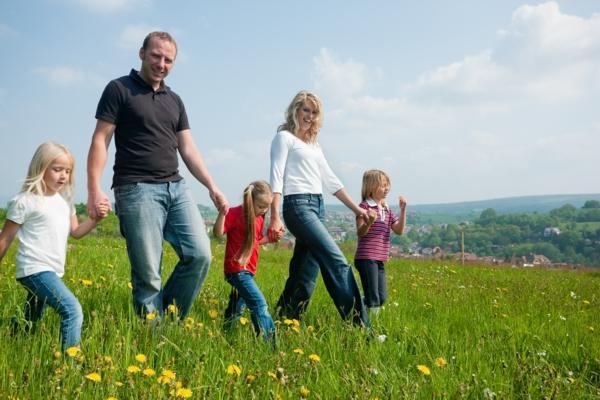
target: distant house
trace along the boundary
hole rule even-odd
[[[552,264],[551,263],[550,259],[543,255],[532,254],[532,256],[531,263],[535,266],[549,266]]]
[[[342,228],[338,227],[330,227],[328,230],[331,235],[335,241],[342,241],[346,238],[346,233]]]
[[[544,229],[543,236],[547,238],[554,236],[559,236],[561,233],[560,229],[557,227],[548,227]]]

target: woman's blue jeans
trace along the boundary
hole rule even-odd
[[[225,322],[227,326],[238,320],[242,314],[245,306],[251,310],[251,318],[256,334],[259,335],[262,331],[263,337],[266,341],[273,341],[275,338],[275,328],[273,320],[268,310],[268,307],[264,296],[256,284],[253,275],[245,270],[240,272],[226,275],[226,279],[232,286],[228,305],[225,312]]]
[[[138,183],[121,185],[114,187],[117,214],[119,218],[121,232],[126,240],[128,254],[131,266],[131,277],[133,289],[133,302],[137,313],[142,315],[155,312],[162,315],[169,305],[174,304],[178,307],[180,319],[185,319],[206,277],[211,259],[210,243],[203,220],[197,207],[194,203],[185,182],[181,180],[176,182],[156,183]],[[162,269],[163,239],[169,242],[180,259],[163,287],[161,274]]]
[[[327,290],[342,318],[351,320],[358,325],[369,325],[368,319],[354,275],[343,254],[327,230],[324,224],[325,213],[322,195],[312,194],[284,195],[283,208],[283,217],[288,230],[294,235],[296,240],[293,254],[289,267],[289,276],[286,282],[284,290],[279,299],[277,305],[281,316],[298,319],[307,307],[316,284],[316,279],[320,270]]]
[[[81,331],[83,320],[83,314],[81,306],[77,299],[60,278],[54,272],[48,271],[42,272],[18,279],[19,283],[27,289],[28,293],[24,310],[25,319],[33,324],[42,318],[44,312],[47,306],[49,306],[57,311],[60,317],[60,323],[61,345],[63,350],[73,346],[79,345],[81,338]]]

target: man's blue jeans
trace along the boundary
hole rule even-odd
[[[61,345],[63,350],[73,346],[79,345],[81,338],[81,331],[83,320],[83,315],[81,306],[77,299],[55,272],[48,271],[42,272],[18,279],[19,283],[27,289],[28,293],[24,311],[25,319],[33,324],[42,318],[44,312],[47,306],[49,306],[57,311],[60,316],[60,323]]]
[[[251,310],[251,318],[256,334],[259,335],[262,331],[263,337],[266,341],[273,341],[275,338],[275,328],[273,320],[268,310],[268,307],[264,296],[256,284],[253,274],[245,271],[226,275],[226,279],[232,286],[228,305],[225,312],[225,322],[227,327],[237,320],[242,315],[245,305]]]
[[[327,230],[324,224],[325,213],[322,195],[314,194],[297,194],[284,196],[283,207],[283,217],[288,230],[294,235],[296,240],[293,254],[289,267],[289,276],[277,304],[281,316],[298,319],[307,307],[316,284],[316,279],[320,269],[326,288],[341,316],[345,319],[351,319],[356,325],[369,325],[368,319],[354,275],[343,254]]]
[[[131,266],[131,277],[133,289],[133,301],[136,312],[141,315],[157,312],[160,317],[170,304],[174,304],[178,309],[181,320],[187,315],[206,277],[211,259],[210,243],[203,220],[197,207],[194,203],[184,180],[175,182],[159,183],[138,183],[115,186],[114,190],[116,203],[116,212],[119,218],[121,232],[126,240],[128,254]],[[163,239],[169,242],[180,259],[163,288],[161,276],[161,270],[163,250]]]

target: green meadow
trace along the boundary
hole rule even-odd
[[[14,244],[0,265],[0,398],[14,399],[299,399],[595,399],[600,398],[600,271],[522,269],[463,266],[446,263],[391,260],[387,265],[389,301],[373,324],[373,335],[342,322],[320,280],[303,321],[278,320],[278,342],[275,350],[254,336],[248,314],[231,333],[222,331],[222,317],[230,288],[222,276],[223,243],[214,243],[214,260],[208,277],[188,319],[180,324],[167,317],[155,331],[134,315],[131,305],[129,267],[123,239],[100,232],[70,243],[65,281],[83,305],[85,318],[81,352],[72,356],[59,352],[59,317],[50,309],[34,333],[12,332],[9,322],[12,316],[21,317],[25,292],[14,278]],[[291,250],[269,246],[262,251],[257,280],[272,307],[285,283]],[[175,262],[175,253],[165,246],[164,277]]]

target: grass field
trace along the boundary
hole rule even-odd
[[[436,398],[503,399],[508,398],[591,399],[600,397],[600,272],[476,267],[463,267],[449,264],[391,260],[387,265],[390,299],[374,325],[375,335],[387,334],[387,341],[369,340],[366,332],[342,323],[320,280],[304,321],[278,321],[278,348],[274,350],[254,337],[250,322],[225,335],[222,329],[222,315],[229,289],[222,276],[223,244],[216,244],[210,274],[188,319],[182,324],[165,321],[154,333],[132,313],[129,285],[129,269],[124,242],[119,238],[92,235],[70,245],[65,281],[82,303],[85,319],[81,353],[72,357],[59,353],[58,316],[50,310],[34,334],[11,335],[9,319],[21,313],[25,292],[14,279],[14,245],[2,262],[0,270],[0,347],[0,399],[160,399],[164,398],[257,399],[427,399]],[[286,279],[290,251],[272,248],[262,252],[257,280],[271,306],[275,303]],[[176,257],[170,249],[165,252],[165,277]]]

